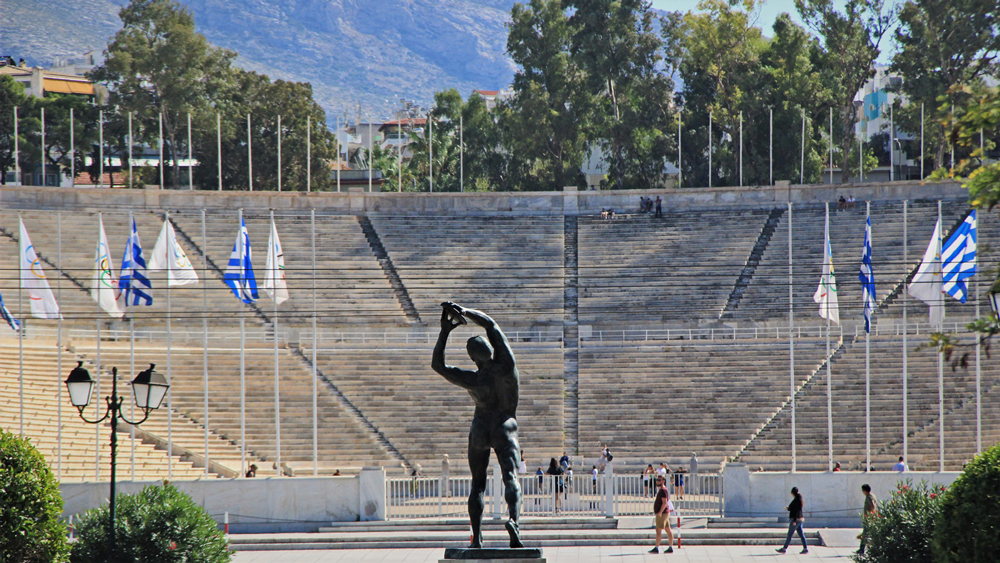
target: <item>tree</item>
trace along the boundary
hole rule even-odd
[[[65,525],[59,520],[63,505],[58,484],[42,455],[26,440],[0,428],[0,561],[7,563],[60,563],[66,561],[70,549],[67,541]]]
[[[942,496],[941,506],[936,519],[932,541],[934,561],[942,563],[983,563],[995,561],[1000,548],[1000,483],[1000,445],[994,445],[971,460],[965,467],[962,473]]]
[[[928,116],[937,117],[928,121],[933,132],[931,136],[935,169],[944,166],[950,118],[950,105],[963,106],[968,100],[962,90],[953,88],[960,84],[969,84],[994,71],[993,64],[1000,49],[1000,35],[997,31],[1000,20],[997,2],[993,0],[913,0],[904,3],[899,15],[900,24],[894,35],[899,48],[892,61],[891,70],[905,77],[897,89],[909,99],[909,106],[901,109],[899,123],[909,131],[919,131],[920,107],[922,103]],[[944,96],[944,111],[937,110]]]
[[[162,115],[165,140],[165,154],[173,160],[170,182],[177,183],[179,175],[179,154],[178,139],[186,128],[189,113],[199,115],[209,112],[213,95],[225,86],[221,82],[232,76],[228,71],[236,53],[213,47],[203,36],[195,31],[194,20],[189,10],[174,0],[133,0],[118,13],[124,27],[116,33],[105,52],[106,62],[92,71],[91,78],[108,86],[111,91],[109,104],[123,114],[131,112],[141,121],[144,141],[151,144],[158,144],[158,117]]]
[[[6,184],[6,171],[15,169],[14,150],[15,143],[14,132],[14,107],[21,108],[25,105],[26,99],[23,86],[14,80],[11,75],[0,75],[0,183]]]
[[[653,17],[650,4],[643,0],[569,0],[566,5],[574,11],[568,22],[573,28],[571,51],[580,68],[586,72],[589,91],[599,101],[589,126],[590,137],[605,153],[613,186],[617,188],[648,188],[661,184],[667,159],[676,157],[675,137],[672,132],[675,123],[671,107],[672,81],[658,70],[663,42],[654,32]]]
[[[531,165],[532,174],[527,182],[533,189],[560,190],[567,184],[586,184],[580,168],[588,148],[585,133],[593,104],[593,97],[586,88],[586,74],[570,53],[573,31],[562,0],[532,0],[529,5],[515,4],[512,10],[507,46],[507,52],[519,68],[513,79],[514,98],[511,102],[508,125],[522,133],[512,139],[515,143],[509,150]]]
[[[854,103],[857,93],[875,73],[874,62],[880,53],[879,44],[895,18],[894,9],[886,6],[885,0],[847,0],[842,13],[836,9],[833,0],[795,0],[797,10],[808,26],[823,38],[824,44],[823,65],[835,103],[834,107],[839,119],[841,167],[841,181],[845,184],[852,175],[852,165],[849,156],[854,139],[854,126],[857,120],[857,113]]]

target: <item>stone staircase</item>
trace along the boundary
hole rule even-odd
[[[357,216],[358,222],[363,231],[370,246],[385,274],[396,296],[408,319],[418,324],[422,322],[418,312],[411,299],[408,292],[399,275],[374,226],[367,216]]]
[[[738,308],[741,300],[768,245],[784,213],[784,208],[773,208],[770,213],[762,228],[755,244],[738,279],[735,284],[727,302],[719,315],[720,321],[732,317],[732,311]]]
[[[564,277],[565,281],[564,298],[564,333],[563,338],[565,381],[564,423],[566,432],[564,440],[564,446],[567,452],[571,452],[575,455],[579,454],[579,343],[578,314],[578,227],[577,216],[565,217],[564,250]]]

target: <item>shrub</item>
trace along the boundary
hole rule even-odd
[[[854,561],[861,563],[932,563],[931,540],[934,528],[935,519],[940,509],[943,487],[931,488],[924,482],[914,487],[909,479],[906,483],[899,483],[888,499],[879,505],[877,514],[871,516],[863,515],[868,537],[865,555],[854,555]]]
[[[936,563],[957,563],[996,562],[1000,553],[1000,443],[975,457],[965,468],[962,474],[952,485],[944,496],[937,519],[933,540],[933,549]]]
[[[108,557],[108,533],[109,507],[105,506],[87,511],[82,518],[78,530],[78,540],[73,547],[70,562],[75,563],[167,563],[171,562],[214,563],[228,563],[231,559],[227,541],[214,520],[188,496],[167,482],[162,487],[153,485],[145,488],[138,494],[116,496],[116,548],[114,557]]]
[[[59,519],[64,504],[57,483],[41,454],[26,440],[0,429],[0,561],[7,563],[22,563],[61,562],[66,560],[69,552],[65,526]]]

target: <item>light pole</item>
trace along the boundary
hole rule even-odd
[[[87,369],[83,367],[83,362],[79,361],[77,367],[73,369],[65,381],[70,397],[71,403],[78,409],[81,419],[90,424],[99,424],[110,418],[111,430],[111,470],[109,508],[110,512],[109,525],[109,559],[113,557],[115,550],[115,498],[116,476],[117,426],[119,418],[132,426],[137,426],[146,421],[151,411],[159,407],[169,388],[169,383],[163,375],[155,371],[155,364],[150,364],[149,368],[139,373],[132,381],[133,394],[136,405],[145,413],[141,420],[134,422],[127,419],[122,410],[124,398],[117,395],[117,367],[112,367],[112,393],[110,397],[105,397],[107,407],[105,415],[97,420],[88,420],[83,413],[90,402],[95,382]]]

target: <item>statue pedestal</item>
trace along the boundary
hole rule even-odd
[[[542,557],[542,550],[538,548],[488,548],[482,549],[460,548],[450,548],[445,550],[445,557],[438,563],[456,563],[460,561],[466,563],[546,563],[546,559]]]

